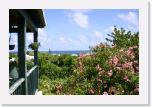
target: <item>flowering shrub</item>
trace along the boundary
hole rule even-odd
[[[131,33],[129,30],[128,32],[123,29],[117,29],[116,26],[114,30],[111,34],[107,35],[111,37],[110,39],[106,38],[107,41],[111,42],[111,44],[104,43],[100,43],[100,44],[89,48],[93,52],[90,54],[82,54],[77,57],[74,58],[69,56],[51,56],[55,58],[41,56],[41,60],[39,57],[40,65],[40,70],[41,72],[39,77],[43,79],[43,75],[48,77],[48,78],[53,80],[57,83],[50,84],[45,87],[55,94],[62,95],[60,94],[71,95],[138,95],[139,93],[139,41],[138,32],[136,33]],[[60,78],[63,80],[56,80],[56,78]],[[39,84],[43,86],[43,82]],[[45,62],[43,61],[46,60]],[[52,82],[51,80],[49,81]],[[43,91],[43,87],[42,88]]]
[[[132,32],[126,32],[122,29],[119,30],[115,28],[114,32],[110,35],[108,36],[113,36],[113,40],[112,38],[111,41],[113,46],[111,46],[105,43],[105,44],[102,43],[94,47],[91,47],[93,54],[89,55],[80,55],[78,59],[78,69],[81,75],[87,82],[91,82],[91,86],[88,90],[88,94],[93,94],[114,95],[134,95],[139,94],[139,90],[138,92],[139,86],[139,54],[138,37],[138,33],[132,34],[130,33]]]

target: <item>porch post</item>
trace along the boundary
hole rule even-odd
[[[25,78],[25,80],[22,87],[24,88],[22,89],[23,91],[22,95],[28,95],[28,90],[27,81],[27,77],[26,73],[27,75],[26,62],[26,20],[25,18],[21,16],[21,19],[19,20],[18,33],[18,60],[19,74],[19,78]]]
[[[38,65],[38,49],[35,49],[34,52],[34,65]],[[37,29],[34,33],[34,42],[38,42],[38,31]]]
[[[37,67],[37,72],[35,78],[36,76],[36,83],[37,81],[36,88],[38,91],[39,79],[39,73],[38,60],[38,48],[34,50],[34,65],[38,66]],[[38,30],[37,28],[35,32],[34,30],[34,42],[38,42]]]

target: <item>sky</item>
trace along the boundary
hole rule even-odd
[[[102,42],[106,42],[105,38],[109,36],[106,35],[109,34],[113,31],[114,25],[119,28],[123,27],[124,29],[129,30],[133,32],[135,32],[139,31],[139,11],[135,9],[87,9],[89,10],[83,9],[76,9],[72,10],[64,9],[47,9],[49,10],[44,10],[43,9],[45,18],[46,24],[45,28],[41,29],[38,29],[38,33],[39,35],[38,39],[41,45],[39,49],[39,51],[48,51],[50,47],[51,52],[52,51],[56,51],[77,50],[88,50],[90,46],[94,46]],[[26,37],[26,42],[27,46],[32,42],[33,42],[33,35],[32,33],[28,33]],[[17,45],[17,41],[16,36],[11,36],[13,37],[11,41],[13,43]],[[10,34],[13,35],[17,35],[15,34]],[[14,49],[17,50],[17,47]],[[29,51],[28,46],[27,48]]]

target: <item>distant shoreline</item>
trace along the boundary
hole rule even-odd
[[[58,55],[69,54],[75,56],[82,54],[87,54],[92,52],[89,50],[72,50],[74,51],[71,50],[67,51],[69,50],[65,51],[38,51],[41,53],[46,53],[54,55]],[[13,53],[16,54],[18,52],[16,51],[12,51],[9,53]]]
[[[49,51],[51,52],[47,51],[39,51],[43,53],[48,53],[53,55],[57,55],[68,54],[75,56],[82,54],[92,53],[91,52],[90,50],[74,50],[72,51]]]

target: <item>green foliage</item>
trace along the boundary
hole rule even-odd
[[[46,75],[48,78],[53,79],[60,78],[64,78],[65,76],[69,76],[73,73],[75,66],[76,60],[75,62],[75,57],[68,55],[64,55],[58,56],[56,55],[42,54],[39,53],[39,62],[40,76],[42,75]]]
[[[120,48],[125,47],[125,48],[129,48],[131,46],[135,46],[139,44],[139,32],[135,33],[131,33],[131,31],[127,31],[122,28],[121,29],[117,29],[115,25],[114,27],[114,31],[110,34],[107,35],[109,36],[113,39],[106,38],[107,41],[112,42],[113,45],[115,45]]]
[[[25,54],[32,56],[34,56],[34,51],[27,51],[27,53]]]
[[[38,43],[36,42],[34,42],[30,44],[29,45],[28,47],[33,50],[38,49],[40,45],[39,41]]]
[[[30,60],[32,61],[26,61],[27,69],[28,70],[30,70],[33,66],[34,68],[34,60]]]
[[[12,53],[9,54],[9,59],[13,58],[17,59],[17,55]]]

